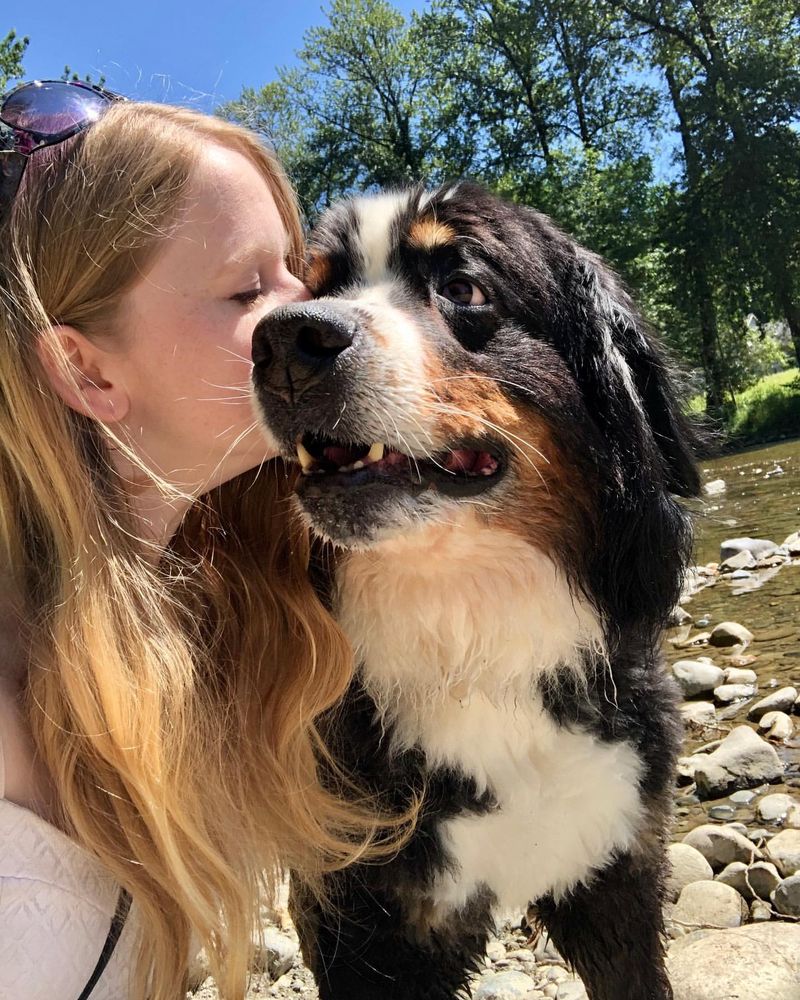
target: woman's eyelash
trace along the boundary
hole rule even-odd
[[[245,292],[238,293],[232,297],[232,300],[244,304],[249,304],[255,301],[262,293],[261,287],[251,289]]]

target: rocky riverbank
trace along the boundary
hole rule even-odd
[[[682,691],[686,738],[675,790],[675,829],[670,851],[673,873],[665,912],[668,934],[668,964],[677,1000],[800,1000],[800,619],[772,630],[747,627],[746,600],[736,608],[741,621],[727,621],[696,610],[712,593],[727,613],[732,598],[754,592],[780,574],[791,595],[800,594],[800,532],[794,532],[780,544],[764,539],[731,539],[722,543],[719,561],[694,568],[665,643],[669,667]],[[521,913],[503,922],[487,951],[485,965],[473,983],[473,1000],[586,1000],[585,991],[544,935],[536,941],[523,931]],[[318,991],[299,956],[296,936],[285,915],[275,915],[256,949],[256,967],[248,997],[281,1000],[315,1000]],[[201,960],[194,966],[191,999],[218,1000],[218,994]],[[781,643],[781,659],[774,658],[774,643]]]

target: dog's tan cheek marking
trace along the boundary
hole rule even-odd
[[[304,281],[312,296],[317,296],[322,288],[329,282],[332,272],[332,267],[330,259],[327,254],[314,254],[304,276]]]
[[[592,522],[590,496],[591,490],[577,464],[569,460],[556,443],[551,427],[543,417],[508,399],[493,379],[445,371],[434,356],[427,354],[425,364],[435,401],[433,405],[438,434],[450,441],[468,437],[491,437],[506,448],[512,467],[512,475],[502,487],[503,494],[497,510],[487,514],[494,525],[524,537],[543,551],[551,555],[578,544],[584,552]]]
[[[512,452],[514,478],[508,485],[496,522],[498,526],[517,533],[521,532],[542,550],[554,557],[566,551],[577,555],[591,550],[594,525],[593,505],[591,499],[593,490],[578,462],[570,460],[556,442],[551,428],[540,415],[520,409],[512,433],[534,447],[527,448],[519,442],[520,451]]]
[[[439,248],[450,246],[456,242],[456,233],[450,226],[435,219],[430,218],[415,221],[410,228],[407,237],[407,242],[412,248],[430,253]]]

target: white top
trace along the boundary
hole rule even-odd
[[[4,728],[11,762],[16,734],[0,725],[0,1000],[76,1000],[91,976],[103,948],[117,904],[119,887],[98,861],[67,836],[36,813],[5,798],[6,780],[3,746]],[[134,924],[129,916],[112,956],[91,995],[91,1000],[129,1000]]]

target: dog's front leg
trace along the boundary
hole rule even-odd
[[[478,895],[462,910],[432,928],[400,906],[393,894],[374,884],[372,876],[384,877],[391,864],[383,869],[357,865],[326,880],[330,904],[323,907],[306,893],[303,899],[296,886],[292,905],[306,964],[314,971],[321,1000],[452,1000],[468,996],[468,986],[472,973],[478,968],[485,950],[492,918],[488,900]]]
[[[590,1000],[672,1000],[673,995],[664,966],[663,881],[666,864],[660,849],[652,847],[634,856],[626,854],[598,873],[588,886],[581,886],[557,902],[550,896],[537,901],[535,908],[538,918],[563,956],[581,976]]]

